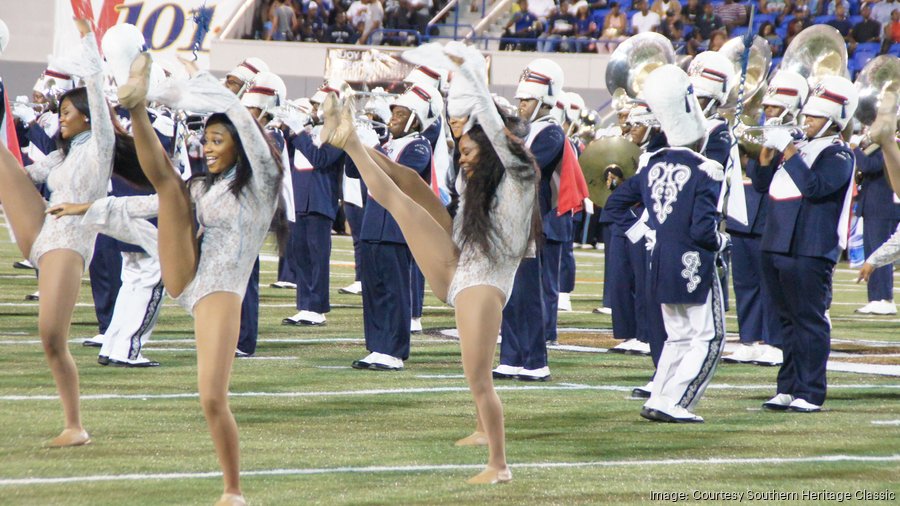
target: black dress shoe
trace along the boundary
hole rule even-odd
[[[98,342],[89,339],[83,341],[82,344],[85,347],[95,347],[100,348],[102,347],[102,343]]]
[[[28,294],[23,298],[27,301],[38,301],[39,299],[39,295],[32,294]]]
[[[142,368],[157,367],[161,365],[159,362],[153,361],[140,362],[134,363],[125,361],[121,361],[113,359],[107,359],[110,361],[108,363],[117,367],[132,368]]]
[[[108,356],[99,355],[97,361],[99,365],[103,366],[107,366],[110,362],[110,360]]]

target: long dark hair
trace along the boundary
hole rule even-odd
[[[520,138],[527,134],[527,124],[515,116],[502,115],[507,127],[504,131],[511,150],[518,160],[513,166],[504,167],[491,141],[480,125],[476,124],[466,133],[478,147],[478,166],[466,180],[464,212],[461,233],[463,242],[470,242],[492,260],[497,260],[497,244],[493,244],[495,230],[498,225],[491,220],[491,212],[496,204],[495,200],[496,192],[504,174],[508,171],[512,177],[534,180],[535,197],[532,203],[532,224],[528,242],[541,238],[541,224],[540,213],[537,199],[539,182],[537,165],[533,156]],[[515,252],[515,254],[524,255],[525,251]]]
[[[239,198],[244,189],[250,182],[252,178],[252,168],[237,130],[231,120],[223,113],[213,113],[205,122],[205,128],[215,124],[223,126],[232,138],[238,155],[235,170],[235,176],[229,184],[229,189],[235,197]],[[275,213],[270,228],[276,236],[279,253],[284,253],[287,246],[288,236],[288,228],[283,207],[279,198],[278,207]],[[224,176],[225,172],[214,174],[208,171],[190,177],[189,184],[203,184],[204,191],[208,191],[212,185]],[[254,122],[265,138],[272,157],[279,169],[279,173],[284,170],[281,154],[272,141],[269,135],[259,124]],[[280,177],[275,192],[276,196],[281,195],[281,181]]]
[[[127,133],[118,120],[114,110],[107,104],[115,135],[115,142],[113,164],[113,173],[121,177],[137,187],[147,189],[153,187],[143,172],[140,166],[133,137]],[[79,87],[62,94],[59,99],[60,109],[64,100],[68,99],[73,106],[90,120],[90,108],[86,87]],[[72,138],[63,139],[60,132],[57,132],[55,140],[58,148],[64,155],[68,155],[71,145]]]

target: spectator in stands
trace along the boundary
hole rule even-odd
[[[833,27],[838,30],[845,41],[850,41],[850,33],[852,29],[852,25],[847,17],[845,8],[842,3],[838,3],[835,8],[834,13],[835,18],[826,22],[826,24]]]
[[[708,49],[710,51],[717,51],[727,42],[728,38],[727,32],[723,30],[718,30],[713,32],[710,38]]]
[[[428,0],[400,0],[405,22],[403,28],[414,29],[420,33],[424,33],[428,18],[430,3]]]
[[[795,37],[805,28],[810,25],[807,12],[808,11],[796,11],[795,16],[788,24],[784,47],[787,49]]]
[[[695,28],[691,33],[690,37],[687,41],[685,48],[685,54],[691,56],[695,56],[705,50],[705,42],[699,30]]]
[[[528,4],[529,5],[528,9],[537,19],[543,23],[545,23],[554,12],[556,9],[556,4],[555,0],[530,0]]]
[[[536,25],[539,25],[537,18],[533,13],[529,11],[529,0],[518,0],[517,4],[518,8],[504,28],[504,34],[500,44],[500,50],[534,50],[535,46],[533,42],[516,42],[510,41],[507,39],[530,39],[536,37]]]
[[[669,17],[661,24],[661,33],[671,41],[676,54],[685,54],[684,33],[684,25],[683,20]]]
[[[718,15],[725,25],[730,33],[736,26],[742,26],[746,25],[747,19],[747,14],[744,5],[737,3],[733,0],[725,0],[724,3],[715,8],[715,14]]]
[[[682,11],[682,20],[686,25],[693,26],[696,22],[703,14],[703,6],[699,0],[688,0],[686,7]]]
[[[363,28],[361,35],[358,41],[359,44],[380,44],[381,40],[381,36],[376,36],[375,32],[383,27],[384,10],[380,0],[361,0],[365,6],[367,11]]]
[[[877,42],[881,40],[882,31],[881,24],[871,18],[871,7],[866,3],[861,10],[861,15],[863,19],[853,27],[851,34],[852,38],[856,43]]]
[[[594,10],[601,9],[609,7],[610,9],[612,3],[618,3],[616,2],[609,2],[606,0],[594,0],[588,3],[589,8],[589,12],[593,12]]]
[[[544,52],[554,52],[558,49],[564,52],[569,52],[568,38],[574,35],[575,27],[575,17],[569,11],[570,3],[566,0],[562,0],[558,9],[554,8],[546,22],[544,32],[539,37],[538,46],[538,50]]]
[[[286,40],[294,40],[293,29],[297,21],[294,10],[291,6],[287,5],[286,0],[276,0],[273,6],[271,13],[270,20],[272,27],[271,31],[267,37],[267,40],[283,41]]]
[[[882,25],[882,27],[886,27],[891,21],[892,11],[900,7],[896,4],[894,0],[881,0],[873,4],[871,14],[873,19]]]
[[[354,44],[360,36],[349,21],[346,12],[336,12],[334,25],[330,26],[327,31],[326,38],[327,42],[345,44]]]
[[[723,20],[719,16],[714,13],[713,5],[707,1],[703,6],[703,14],[697,21],[695,25],[695,30],[698,30],[703,40],[708,42],[713,32],[721,29],[725,27]]]
[[[773,22],[765,21],[760,27],[758,33],[759,36],[767,41],[771,49],[773,57],[777,57],[781,55],[783,50],[783,41],[779,35],[775,32],[775,28]]]
[[[900,8],[893,10],[891,16],[891,22],[887,25],[885,29],[881,53],[883,54],[887,53],[892,44],[900,44]]]
[[[682,7],[678,0],[654,0],[654,1],[650,9],[655,12],[660,16],[661,22],[667,22],[671,19],[676,20],[681,18]]]
[[[635,35],[640,33],[657,31],[662,19],[657,13],[650,10],[649,7],[648,0],[639,0],[638,6],[639,12],[633,15],[631,21],[632,26],[630,34]]]
[[[621,11],[618,1],[614,1],[609,4],[611,9],[604,19],[601,38],[605,40],[603,47],[606,52],[614,51],[618,44],[627,38],[627,26],[628,20],[626,14]]]
[[[575,37],[574,50],[579,53],[584,52],[596,52],[597,48],[595,42],[591,39],[597,39],[600,35],[600,30],[596,23],[591,16],[589,5],[585,0],[580,0],[574,5],[575,15]]]
[[[829,15],[836,16],[837,8],[839,6],[843,7],[845,13],[849,13],[850,7],[848,0],[829,0],[823,4],[825,4],[824,13],[818,15]]]
[[[321,42],[325,41],[326,33],[328,26],[327,20],[321,11],[318,4],[314,2],[309,2],[308,9],[304,17],[303,28],[304,26],[303,40],[307,42]]]
[[[780,14],[785,11],[790,0],[758,0],[757,14]]]

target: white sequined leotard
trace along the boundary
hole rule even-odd
[[[208,73],[201,72],[189,81],[169,81],[150,98],[175,109],[186,110],[202,114],[224,112],[235,126],[252,169],[252,178],[239,197],[235,197],[229,188],[233,175],[225,174],[207,189],[199,180],[191,185],[190,191],[201,233],[199,264],[194,278],[176,300],[184,308],[192,313],[196,303],[205,296],[215,292],[233,292],[243,297],[252,268],[262,246],[277,205],[282,174],[266,140],[256,121],[233,94]]]
[[[462,235],[463,220],[466,212],[466,191],[462,188],[459,207],[453,222],[453,241],[460,250],[456,272],[448,290],[447,303],[454,305],[456,297],[465,288],[481,285],[495,286],[504,294],[504,305],[508,301],[520,261],[532,246],[529,242],[535,199],[536,168],[531,160],[514,154],[510,148],[510,141],[505,132],[503,123],[484,81],[476,77],[484,73],[471,65],[474,58],[461,65],[458,77],[466,79],[475,92],[470,97],[473,108],[471,112],[490,140],[505,170],[492,202],[491,219],[494,228],[490,238],[493,258],[485,254],[473,244],[464,242]]]
[[[68,154],[64,156],[59,149],[42,160],[25,168],[32,180],[39,183],[46,182],[51,192],[49,204],[90,202],[106,196],[112,167],[115,140],[115,136],[108,106],[103,94],[103,76],[99,53],[94,34],[82,38],[82,57],[79,63],[78,73],[85,78],[91,118],[89,130],[72,138]],[[81,225],[79,216],[66,216],[58,218],[47,215],[31,250],[29,260],[38,267],[41,256],[49,251],[57,249],[67,249],[75,251],[83,257],[85,270],[90,265],[97,233]]]

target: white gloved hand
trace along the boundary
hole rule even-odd
[[[585,197],[583,201],[584,211],[585,213],[589,214],[593,214],[594,210],[594,204],[592,200],[588,197]]]
[[[370,124],[365,123],[357,125],[357,134],[361,143],[365,146],[374,147],[380,145],[379,137]]]
[[[651,251],[654,249],[656,242],[656,231],[652,229],[648,229],[644,234],[645,242],[645,246],[647,251]]]
[[[13,106],[13,116],[20,121],[25,124],[30,124],[35,121],[37,117],[36,113],[32,107],[28,105],[16,102]]]
[[[278,115],[283,124],[287,125],[290,130],[296,133],[300,133],[306,125],[310,123],[310,119],[309,115],[292,108],[284,115]]]
[[[769,148],[782,152],[794,141],[793,137],[787,129],[773,129],[766,132],[764,137],[763,146]]]

